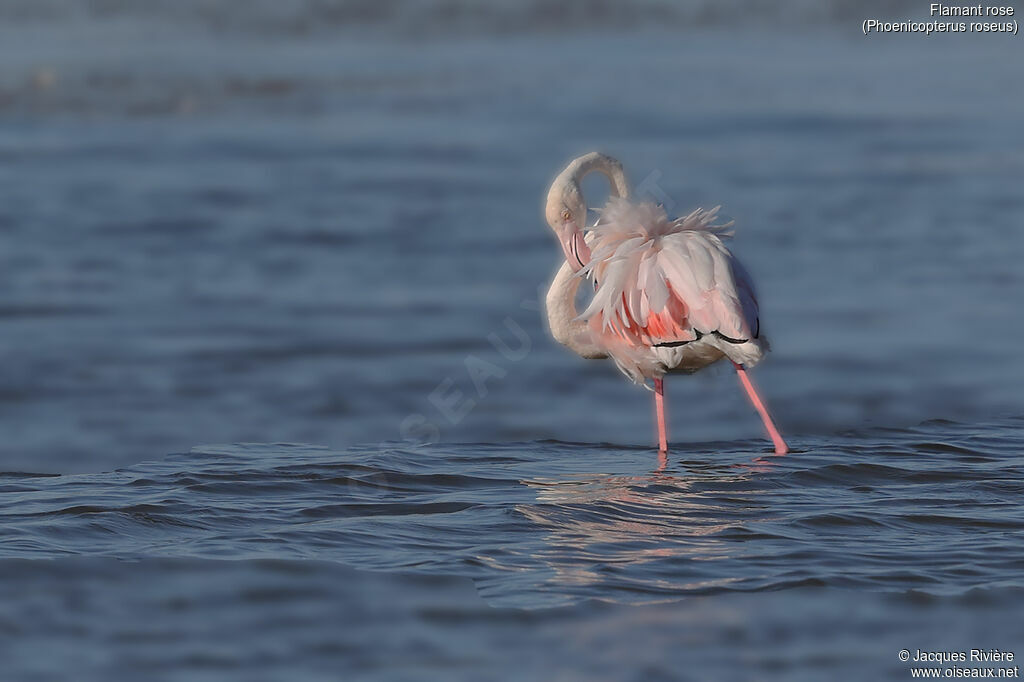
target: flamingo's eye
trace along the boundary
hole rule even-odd
[[[561,215],[562,219],[567,221],[571,219],[572,217],[572,213],[567,209],[562,211]]]

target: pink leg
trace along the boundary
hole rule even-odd
[[[788,453],[789,449],[776,428],[763,402],[757,393],[743,366],[733,362],[742,385],[755,409],[759,414],[774,444],[776,454],[781,455]]]
[[[664,400],[663,379],[654,378],[655,394],[655,402],[659,441],[659,453],[667,453],[667,436],[664,407]]]
[[[667,451],[658,451],[658,465],[655,470],[655,473],[660,473],[664,471],[667,465],[667,455],[668,455]]]

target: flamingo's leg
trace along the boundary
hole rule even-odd
[[[667,453],[667,436],[664,405],[664,400],[663,379],[659,378],[654,378],[656,417],[657,421],[659,440],[659,453]]]
[[[757,393],[752,383],[749,378],[743,365],[733,362],[741,383],[747,394],[753,406],[760,416],[768,433],[774,444],[776,454],[783,455],[789,452],[789,449],[773,422],[763,402]]]

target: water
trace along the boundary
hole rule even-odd
[[[116,673],[136,678],[329,679],[345,678],[536,679],[556,672],[595,679],[818,679],[824,674],[908,676],[896,657],[900,648],[1016,647],[1024,630],[1017,616],[1024,590],[1024,522],[1018,501],[1024,491],[1021,420],[981,426],[938,420],[911,428],[866,430],[827,438],[795,438],[790,456],[765,455],[762,441],[694,444],[658,470],[650,448],[545,441],[412,447],[330,449],[284,443],[209,447],[107,473],[52,476],[10,473],[3,476],[0,629],[16,642],[4,658],[41,679],[72,664],[94,680]]]
[[[1019,357],[1024,157],[1019,44],[1010,36],[860,36],[860,12],[917,16],[915,3],[871,9],[835,2],[752,16],[720,3],[686,11],[638,1],[619,9],[501,3],[494,5],[257,3],[244,16],[216,3],[74,3],[0,2],[0,472],[0,650],[10,678],[151,679],[538,679],[734,679],[909,678],[897,650],[1020,646],[1022,364]],[[795,453],[774,459],[728,368],[667,381],[674,451],[660,471],[652,443],[650,395],[626,383],[609,364],[577,360],[546,337],[536,300],[557,265],[558,249],[539,214],[546,185],[568,158],[595,148],[622,158],[635,184],[651,178],[677,212],[718,204],[737,223],[735,248],[757,281],[772,354],[754,374]]]

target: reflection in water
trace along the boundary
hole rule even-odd
[[[741,579],[733,576],[708,577],[704,570],[693,580],[682,579],[686,563],[735,558],[742,549],[728,537],[739,523],[769,522],[767,503],[752,495],[726,498],[707,492],[708,487],[745,487],[749,477],[771,470],[772,463],[761,457],[748,465],[741,464],[682,475],[666,471],[668,458],[662,455],[654,472],[645,476],[590,474],[569,478],[534,479],[521,481],[536,492],[536,503],[515,505],[515,510],[544,532],[542,544],[534,549],[530,558],[543,563],[551,572],[548,584],[583,587],[607,582],[609,573],[625,572],[627,568],[661,561],[674,570],[666,571],[655,566],[650,575],[658,577],[643,582],[644,591],[701,591],[724,587]]]

